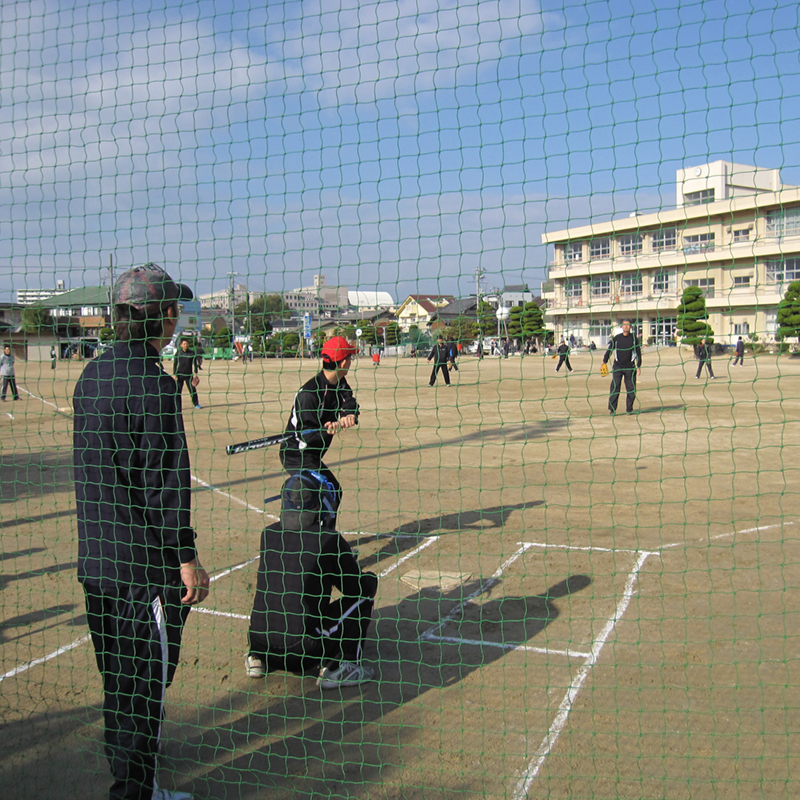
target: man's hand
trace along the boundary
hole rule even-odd
[[[193,605],[201,602],[208,596],[210,580],[207,573],[200,563],[198,559],[181,564],[180,570],[182,582],[187,589],[186,593],[181,602],[188,605]]]
[[[336,421],[324,423],[328,433],[333,434],[346,429],[354,427],[357,423],[355,415],[347,415]]]
[[[192,385],[193,387],[197,387],[199,385],[200,381],[199,375],[195,374],[192,379]]]

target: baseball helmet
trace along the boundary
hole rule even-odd
[[[290,476],[285,482],[281,490],[282,510],[304,512],[311,512],[319,517],[324,528],[331,529],[335,528],[335,522],[340,501],[340,490],[322,474],[314,470],[304,469]]]
[[[326,341],[321,349],[321,353],[323,360],[331,362],[338,363],[356,354],[357,348],[342,336],[334,336]]]

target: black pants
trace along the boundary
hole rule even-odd
[[[429,383],[430,387],[435,384],[436,380],[437,371],[441,370],[446,385],[450,385],[449,372],[447,362],[443,363],[435,363],[433,367]]]
[[[182,393],[184,383],[188,387],[193,407],[199,405],[197,389],[192,384],[192,376],[177,375],[177,380],[178,392]]]
[[[743,365],[743,361],[744,357],[743,355],[738,355],[738,353],[735,357],[733,364],[734,366],[737,365],[737,361],[740,365]]]
[[[0,391],[0,395],[4,401],[5,400],[8,388],[10,387],[12,395],[15,400],[19,399],[19,395],[15,379],[14,377],[6,377],[4,376],[2,380],[2,390]]]
[[[165,689],[171,684],[178,663],[182,631],[190,608],[180,603],[182,590],[178,588],[154,590],[148,587],[132,586],[108,592],[93,584],[84,583],[87,619],[104,688],[105,751],[114,780],[109,797],[113,800],[150,800],[155,786],[158,744],[163,713]]]
[[[559,360],[555,371],[558,372],[563,364],[565,364],[569,372],[573,372],[569,359],[568,355],[559,355]]]
[[[282,670],[298,673],[316,671],[322,663],[345,661],[359,662],[372,615],[378,579],[373,573],[362,572],[349,544],[341,535],[335,535],[320,554],[313,574],[308,574],[304,582],[306,597],[305,605],[308,616],[305,623],[308,633],[300,638],[296,646],[290,652],[278,652],[269,646],[265,584],[265,572],[269,567],[262,552],[248,638],[250,654],[266,660],[269,671]],[[335,587],[342,595],[335,601],[329,600]]]
[[[612,413],[616,413],[620,393],[623,380],[624,380],[626,393],[626,411],[629,413],[633,411],[635,397],[636,383],[636,368],[619,368],[615,366],[612,371],[612,377],[608,408]]]
[[[699,378],[702,372],[704,365],[709,373],[707,374],[712,378],[714,378],[713,370],[712,368],[710,359],[706,360],[700,360],[697,368],[696,378]]]

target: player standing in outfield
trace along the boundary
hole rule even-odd
[[[249,678],[263,678],[269,670],[286,670],[300,674],[312,671],[318,674],[317,685],[324,689],[357,685],[373,679],[373,670],[361,664],[362,646],[367,634],[378,584],[378,576],[361,570],[349,544],[335,529],[339,490],[317,472],[306,470],[289,477],[282,488],[282,507],[280,521],[262,532],[257,582],[248,638],[249,648],[244,665]],[[341,595],[334,602],[330,595],[335,587]]]
[[[565,340],[562,338],[559,346],[556,351],[559,357],[558,363],[554,371],[558,373],[562,365],[565,364],[569,374],[573,371],[569,360],[570,346],[566,344]]]
[[[9,388],[15,401],[20,399],[15,377],[15,359],[10,345],[5,345],[0,360],[0,375],[2,378],[2,393],[0,396],[0,400],[6,401],[6,395]]]
[[[736,344],[735,349],[735,358],[733,363],[734,367],[738,363],[743,366],[743,362],[745,350],[744,343],[742,337],[740,336]]]
[[[173,372],[177,381],[178,393],[181,394],[185,383],[188,387],[192,404],[195,409],[201,409],[196,388],[200,380],[198,372],[199,368],[197,354],[190,349],[190,342],[184,338],[180,343],[179,349],[175,354],[173,366]]]
[[[436,382],[437,371],[441,370],[446,386],[450,386],[449,370],[447,365],[450,358],[450,348],[441,335],[440,335],[427,360],[429,362],[433,361],[433,367],[429,383],[432,388]]]
[[[341,496],[341,488],[335,476],[322,460],[332,441],[335,434],[358,424],[359,408],[346,377],[357,349],[344,338],[337,336],[326,341],[321,350],[322,370],[313,378],[304,384],[296,394],[285,433],[295,434],[281,445],[280,455],[281,463],[288,472],[293,473],[303,470],[312,470],[319,473],[334,486],[337,497],[337,507]]]
[[[626,413],[633,413],[636,385],[636,380],[640,373],[642,361],[641,346],[637,335],[631,331],[631,320],[622,320],[622,332],[612,338],[603,359],[603,365],[607,365],[610,358],[614,355],[608,407],[611,415],[616,413],[621,387],[624,379],[626,392]]]
[[[699,379],[704,366],[705,366],[711,379],[715,379],[715,378],[711,364],[711,356],[710,347],[705,338],[702,338],[696,352],[698,360],[698,368],[695,378]]]
[[[74,456],[78,533],[78,578],[84,589],[88,624],[104,689],[105,750],[114,780],[109,795],[114,800],[192,800],[189,794],[158,789],[155,780],[165,692],[173,678],[179,657],[182,630],[191,605],[201,602],[208,594],[209,578],[198,558],[190,520],[191,484],[189,457],[176,385],[160,365],[160,350],[170,342],[177,328],[179,301],[193,298],[188,287],[175,283],[159,266],[149,264],[129,270],[117,279],[113,291],[117,321],[115,345],[86,366],[74,390]]]

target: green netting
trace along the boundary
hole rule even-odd
[[[128,510],[147,519],[151,563],[180,532],[170,523],[191,489],[191,522],[212,592],[188,615],[174,681],[168,690],[158,763],[158,785],[200,798],[754,798],[787,796],[798,771],[798,532],[800,218],[798,6],[793,0],[601,1],[517,0],[100,3],[4,2],[0,11],[0,330],[14,360],[0,358],[0,522],[2,553],[0,792],[3,798],[108,797],[103,688],[77,579],[79,527],[88,512],[76,503],[72,428],[86,436],[81,458],[108,457],[116,466],[79,484],[95,498],[92,513],[119,513],[121,487],[151,481],[147,501]],[[363,651],[347,657],[375,674],[358,687],[319,688],[319,653],[304,676],[279,670],[251,678],[244,667],[261,551],[271,581],[269,634],[292,612],[291,582],[316,569],[279,549],[344,540],[380,582]],[[276,541],[261,532],[282,514],[280,444],[229,456],[227,446],[285,432],[299,388],[319,373],[321,349],[339,335],[360,349],[347,378],[360,408],[359,425],[336,435],[324,460],[343,489],[335,537],[309,528]],[[179,441],[162,434],[175,420],[173,378],[83,385],[84,406],[73,414],[75,385],[121,351],[112,328],[113,282],[134,266],[151,261],[192,289],[161,360],[169,377],[184,338],[199,375],[196,400],[181,386],[189,471],[182,471]],[[107,404],[116,431],[103,451],[85,404]],[[456,347],[456,363],[431,373],[439,334]],[[157,724],[157,704],[145,713],[122,713],[120,725]],[[92,536],[119,543],[124,534],[105,517]],[[140,655],[128,669],[161,674],[153,655]],[[115,363],[120,375],[145,363],[131,355]],[[124,630],[111,637],[124,654],[134,646]],[[154,590],[135,579],[140,600]],[[332,595],[349,609],[355,594]]]

